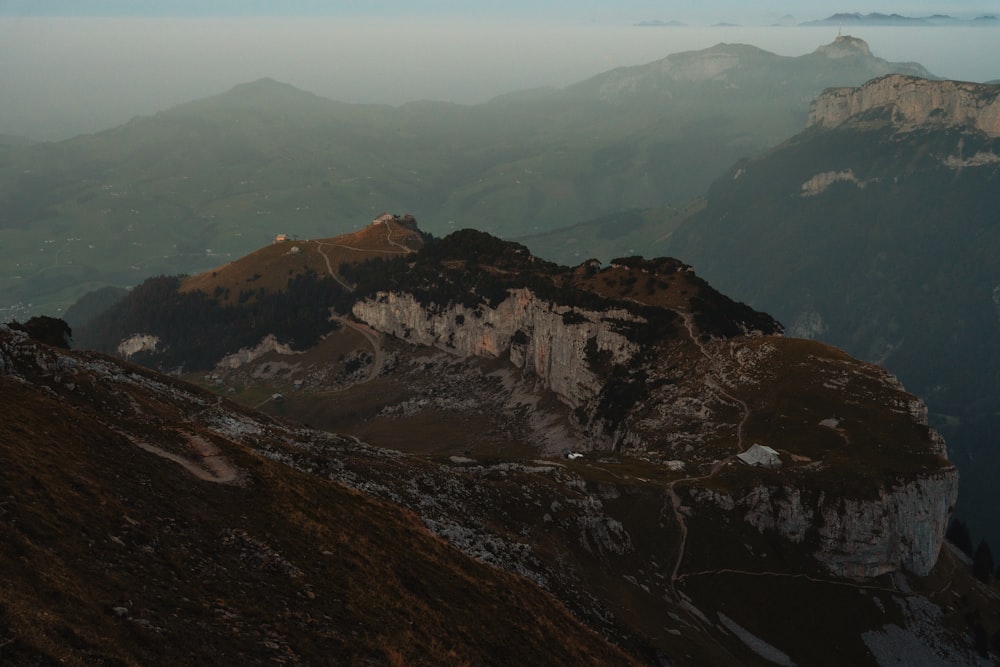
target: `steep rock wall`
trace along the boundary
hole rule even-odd
[[[508,351],[513,365],[537,376],[571,408],[581,407],[596,398],[604,382],[587,363],[589,345],[594,351],[610,354],[611,363],[623,364],[633,356],[639,347],[613,329],[613,320],[636,321],[636,317],[623,309],[595,312],[561,306],[539,299],[528,289],[510,290],[508,297],[494,308],[471,308],[459,303],[441,307],[434,304],[426,306],[407,293],[380,293],[375,298],[357,302],[353,307],[353,315],[378,331],[418,344],[432,346],[460,356],[498,357]]]
[[[755,487],[736,497],[714,491],[695,489],[691,493],[696,500],[711,502],[726,510],[743,512],[743,519],[760,531],[774,531],[795,543],[802,543],[808,538],[817,544],[813,556],[834,575],[858,579],[867,578],[902,569],[921,576],[928,574],[936,561],[957,494],[958,475],[954,467],[946,467],[933,474],[880,489],[874,497],[862,498],[829,495],[824,492],[806,492],[792,485]]]
[[[811,105],[808,126],[836,127],[856,115],[879,109],[889,109],[893,123],[903,129],[927,125],[944,126],[962,126],[976,129],[992,137],[1000,137],[1000,86],[954,81],[935,81],[898,74],[891,74],[870,81],[856,88],[834,88],[824,91]]]

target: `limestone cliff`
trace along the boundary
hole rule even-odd
[[[538,298],[529,289],[515,289],[494,308],[470,308],[461,304],[451,304],[446,307],[428,308],[406,293],[381,293],[375,298],[355,302],[352,313],[373,328],[417,344],[433,346],[459,356],[498,357],[508,352],[512,364],[537,377],[570,407],[575,409],[593,400],[600,392],[603,382],[587,363],[586,348],[590,345],[595,353],[610,353],[613,364],[628,362],[638,347],[612,328],[611,322],[618,320],[636,321],[637,317],[624,310],[594,312],[557,305]]]
[[[736,496],[702,489],[692,490],[692,496],[698,500],[711,502],[726,510],[742,513],[745,521],[761,531],[774,531],[795,543],[809,542],[816,545],[812,555],[833,574],[858,579],[872,577],[902,569],[920,576],[928,574],[936,561],[957,494],[958,471],[950,467],[934,474],[882,488],[872,497],[855,497],[830,495],[823,491],[809,492],[795,486],[758,486]]]
[[[643,356],[643,346],[618,331],[615,323],[642,320],[627,310],[594,311],[557,305],[524,288],[512,290],[497,305],[425,304],[406,292],[383,292],[354,304],[353,315],[375,329],[415,344],[432,346],[458,356],[495,358],[507,355],[514,366],[537,378],[573,410],[583,428],[594,419],[608,379],[606,366],[592,361],[603,354],[618,367],[643,364],[648,385],[660,385],[623,415],[611,433],[589,432],[590,446],[660,453],[678,461],[694,479],[707,481],[690,485],[690,494],[696,504],[708,502],[738,516],[760,532],[773,532],[794,543],[806,545],[819,564],[835,575],[861,579],[901,570],[925,576],[935,564],[957,493],[957,471],[947,460],[943,440],[928,426],[925,405],[904,391],[898,380],[879,367],[831,358],[824,349],[808,347],[809,388],[797,388],[829,401],[830,408],[845,412],[835,397],[843,390],[882,403],[898,422],[886,424],[882,433],[853,419],[823,419],[808,438],[783,439],[783,415],[755,435],[781,452],[787,465],[764,481],[744,477],[744,467],[733,457],[732,438],[743,439],[750,431],[732,430],[725,415],[736,406],[746,411],[745,423],[752,423],[754,411],[769,412],[756,396],[788,387],[782,360],[804,343],[773,338],[702,342],[695,365],[686,367],[690,382],[664,381],[679,360],[666,346],[655,357]],[[883,443],[916,424],[922,435],[905,444],[877,476],[865,472],[884,449]],[[807,441],[823,441],[827,432],[842,443],[818,455]],[[800,430],[802,416],[787,415],[788,430]]]
[[[854,88],[834,88],[824,91],[813,103],[810,110],[808,125],[832,128],[860,115],[881,111],[887,112],[892,123],[903,130],[927,125],[941,127],[955,126],[978,130],[991,137],[1000,137],[1000,86],[954,81],[935,81],[899,74],[889,74]]]

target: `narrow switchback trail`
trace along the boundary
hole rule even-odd
[[[385,225],[387,230],[386,239],[387,243],[401,249],[403,254],[410,254],[416,251],[392,239],[392,228],[388,221],[383,221],[380,223]]]
[[[340,277],[333,269],[329,258],[323,249],[325,245],[335,245],[333,244],[329,244],[319,241],[314,241],[318,246],[317,250],[324,260],[330,277],[339,283],[343,288],[349,292],[353,292],[354,287],[344,282]]]

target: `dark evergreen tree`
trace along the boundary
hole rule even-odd
[[[68,324],[61,319],[47,316],[36,316],[21,324],[15,321],[10,323],[11,327],[26,332],[31,338],[48,345],[69,350],[72,337],[72,331]]]
[[[967,525],[962,521],[957,519],[953,519],[946,533],[946,539],[972,559],[973,553],[973,543]]]
[[[981,540],[976,550],[973,560],[973,572],[975,577],[984,583],[988,583],[994,570],[994,562],[990,547],[985,540]]]

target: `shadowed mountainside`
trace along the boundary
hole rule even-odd
[[[884,364],[929,404],[934,423],[944,432],[964,478],[958,512],[978,534],[1000,543],[1000,529],[994,509],[1000,499],[992,480],[1000,466],[1000,442],[996,441],[1000,370],[998,295],[1000,146],[997,104],[1000,87],[889,76],[853,89],[832,89],[816,100],[809,129],[760,158],[739,163],[713,185],[704,208],[687,219],[666,243],[670,251],[694,263],[715,285],[782,318],[793,334],[823,339],[858,356]]]
[[[94,354],[57,351],[27,339],[24,334],[0,325],[0,391],[6,407],[0,426],[0,563],[0,663],[21,665],[174,664],[508,664],[637,664],[571,616],[559,602],[527,580],[470,559],[431,534],[414,513],[289,464],[277,453],[298,448],[332,460],[350,458],[351,440],[298,428],[249,412],[194,387]]]

